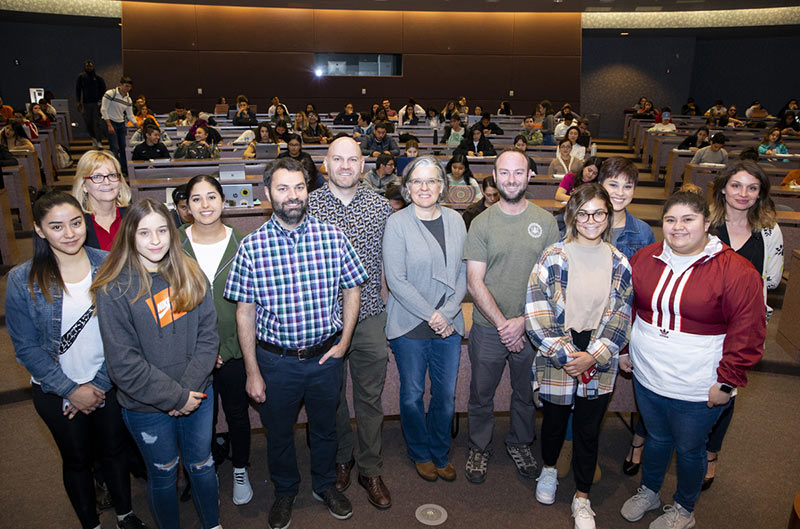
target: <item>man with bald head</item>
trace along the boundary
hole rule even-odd
[[[361,286],[361,305],[357,324],[343,364],[345,370],[337,413],[338,450],[336,459],[337,489],[343,492],[351,484],[351,470],[357,463],[359,484],[367,490],[369,502],[379,509],[388,509],[391,505],[390,494],[381,477],[382,461],[382,430],[383,413],[381,398],[385,380],[388,356],[388,348],[385,335],[386,314],[383,294],[382,243],[386,221],[393,211],[390,202],[361,181],[364,161],[359,144],[349,137],[341,137],[330,143],[325,162],[328,172],[328,183],[309,195],[309,210],[318,220],[338,226],[350,240],[369,275],[369,280]],[[358,434],[354,436],[350,422],[350,412],[346,396],[346,378],[348,365],[352,381],[354,408]]]

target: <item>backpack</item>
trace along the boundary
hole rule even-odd
[[[61,169],[66,169],[72,166],[73,162],[70,154],[67,148],[61,144],[56,144],[56,168],[60,170]]]

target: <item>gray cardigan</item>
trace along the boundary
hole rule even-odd
[[[390,293],[386,308],[387,314],[386,334],[388,339],[393,339],[404,335],[422,322],[427,322],[436,310],[435,305],[445,295],[445,303],[438,311],[449,324],[453,324],[456,332],[462,336],[466,333],[461,303],[466,293],[466,262],[462,260],[466,231],[463,220],[457,212],[445,207],[440,207],[444,228],[447,260],[446,264],[437,240],[416,216],[415,209],[412,205],[391,215],[386,224],[382,248],[385,277]]]

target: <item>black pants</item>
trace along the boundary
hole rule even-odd
[[[234,468],[244,468],[249,461],[251,438],[249,414],[249,400],[246,391],[246,374],[243,359],[231,359],[226,362],[218,369],[214,373],[213,385],[215,390],[220,396],[229,432],[229,436],[232,450],[231,459]],[[217,409],[215,401],[214,426],[217,421]]]
[[[115,388],[106,393],[105,405],[88,415],[79,412],[72,420],[62,414],[62,398],[57,395],[43,392],[39,385],[32,384],[34,407],[49,429],[59,449],[62,459],[62,469],[64,486],[73,507],[84,529],[91,529],[100,524],[97,511],[92,465],[95,455],[93,449],[100,451],[98,457],[102,463],[103,476],[110,492],[118,515],[126,514],[131,511],[131,490],[127,459],[124,454],[126,428],[122,420],[120,408],[117,402]]]
[[[575,397],[574,412],[571,405],[558,405],[542,400],[543,421],[541,429],[541,439],[543,459],[546,466],[555,466],[564,441],[570,413],[573,412],[573,450],[572,465],[577,491],[589,494],[597,462],[599,441],[599,429],[610,399],[611,393],[592,399]]]

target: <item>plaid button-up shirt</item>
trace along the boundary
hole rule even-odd
[[[554,404],[569,405],[573,403],[575,395],[592,399],[612,391],[618,370],[618,353],[628,342],[631,324],[633,293],[631,267],[624,255],[612,246],[612,272],[609,301],[605,308],[598,328],[593,330],[587,352],[595,358],[598,372],[587,384],[568,375],[563,368],[569,358],[566,354],[577,352],[570,332],[564,329],[565,306],[569,267],[563,241],[553,245],[546,250],[532,270],[529,280],[524,314],[527,333],[537,353],[533,369],[535,377],[534,384],[539,386],[540,398]]]
[[[318,344],[342,329],[341,309],[337,300],[340,290],[352,288],[369,279],[355,250],[343,232],[333,225],[321,223],[309,214],[294,231],[287,231],[273,217],[243,240],[232,263],[225,290],[224,296],[232,301],[256,304],[256,326],[258,339],[286,348],[300,349]]]

